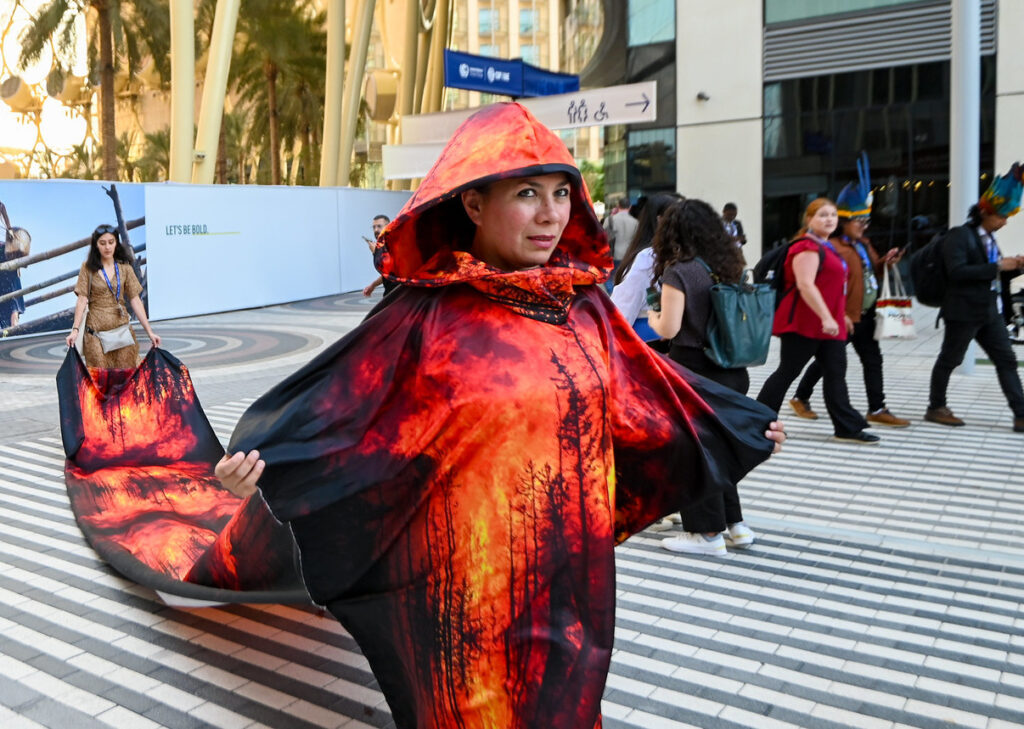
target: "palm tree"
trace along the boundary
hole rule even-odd
[[[142,155],[135,162],[140,180],[144,182],[157,181],[164,181],[169,178],[170,160],[170,131],[168,126],[155,132],[144,134]]]
[[[326,39],[323,16],[315,13],[309,0],[243,0],[238,19],[239,51],[232,62],[232,86],[239,95],[251,121],[248,137],[250,145],[262,145],[268,149],[272,184],[282,184],[282,147],[294,148],[296,139],[303,140],[304,150],[317,143],[315,131],[322,118],[322,101],[325,85],[323,59],[326,52]]]
[[[89,30],[88,41],[90,68],[90,77],[99,76],[100,98],[101,144],[103,152],[103,179],[118,180],[117,139],[115,120],[115,72],[122,64],[130,74],[135,71],[144,55],[152,57],[163,79],[169,78],[169,13],[167,0],[51,0],[38,11],[34,21],[20,40],[22,44],[21,64],[25,65],[38,59],[47,43],[53,42],[59,51],[58,58],[72,58],[76,43],[76,22],[84,16],[88,22],[88,10],[95,10],[95,23],[85,23]]]

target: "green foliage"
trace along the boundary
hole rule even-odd
[[[582,176],[590,193],[591,199],[595,201],[603,201],[605,196],[604,187],[604,182],[605,176],[603,159],[596,162],[588,160],[582,160],[579,165]]]

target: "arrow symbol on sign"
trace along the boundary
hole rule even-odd
[[[625,104],[626,107],[633,106],[637,106],[642,105],[641,113],[645,112],[649,105],[650,105],[650,101],[646,94],[642,92],[643,101],[631,102]]]

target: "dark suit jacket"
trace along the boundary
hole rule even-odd
[[[997,312],[995,292],[991,289],[993,281],[999,276],[998,264],[989,262],[986,248],[974,226],[968,223],[951,229],[943,242],[943,256],[947,280],[945,297],[941,309],[943,318],[949,321],[983,321]]]

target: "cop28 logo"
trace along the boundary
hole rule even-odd
[[[458,68],[459,74],[461,78],[468,78],[470,74],[470,69],[468,63],[461,63]]]
[[[486,73],[488,82],[493,83],[495,78],[495,71],[493,67],[488,67]]]

